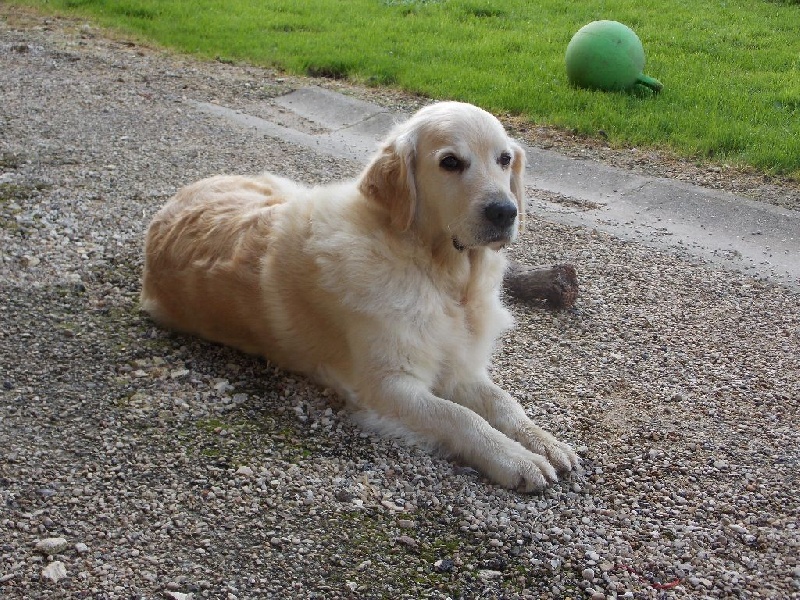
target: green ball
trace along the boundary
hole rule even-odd
[[[641,41],[633,30],[620,22],[605,20],[590,22],[580,29],[572,38],[567,48],[565,58],[568,80],[577,87],[607,91],[629,90],[636,85],[643,85],[658,93],[663,86],[659,81],[643,74],[645,56]]]

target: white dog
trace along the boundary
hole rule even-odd
[[[445,102],[428,106],[394,129],[357,181],[311,189],[269,174],[257,177],[215,176],[181,189],[156,215],[148,230],[141,306],[163,325],[262,355],[279,366],[308,375],[336,390],[372,423],[465,461],[505,487],[527,492],[539,491],[579,464],[574,450],[531,422],[518,402],[491,381],[487,369],[497,337],[513,324],[499,297],[506,260],[502,248],[515,239],[524,215],[524,150],[509,138],[497,119],[473,105]]]

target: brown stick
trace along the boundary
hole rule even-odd
[[[556,265],[549,267],[531,267],[511,260],[504,276],[504,286],[507,293],[520,300],[527,301],[545,301],[554,308],[567,308],[573,305],[578,295],[578,285],[576,271],[573,265],[567,264]]]

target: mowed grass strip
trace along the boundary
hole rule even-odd
[[[566,128],[591,136],[604,135],[613,145],[669,148],[687,156],[753,166],[765,172],[800,179],[800,3],[796,0],[691,0],[687,2],[664,2],[657,0],[586,0],[574,3],[550,0],[194,0],[12,0],[17,3],[92,17],[99,23],[191,54],[273,67],[293,73],[345,79],[376,86],[392,86],[433,98],[467,100],[494,112],[521,115],[532,122]],[[571,36],[583,25],[597,19],[619,20],[636,30],[648,54],[645,72],[666,84],[662,93],[607,93],[575,89],[568,84],[562,58]]]

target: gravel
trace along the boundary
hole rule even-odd
[[[470,469],[359,431],[330,392],[233,350],[160,330],[137,307],[143,231],[149,218],[177,187],[211,173],[271,170],[316,183],[357,174],[358,165],[317,156],[195,112],[188,100],[270,110],[270,98],[308,82],[252,67],[194,61],[112,38],[78,21],[47,19],[0,4],[1,104],[0,108],[0,593],[7,598],[729,598],[800,598],[798,471],[800,456],[800,302],[797,293],[703,263],[687,254],[659,252],[594,231],[533,220],[512,254],[528,263],[574,262],[583,287],[576,308],[561,313],[514,303],[518,325],[497,353],[494,376],[521,400],[532,417],[580,449],[584,472],[535,497],[496,488]],[[780,205],[798,197],[793,185],[723,169],[718,179]],[[613,150],[531,129],[528,141],[615,162]],[[421,100],[329,82],[330,87],[411,109]],[[698,173],[654,160],[635,168],[691,178]]]

